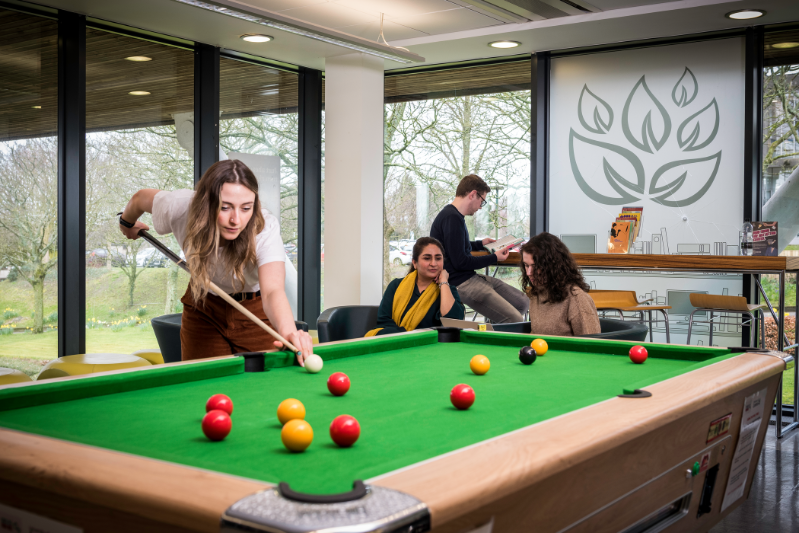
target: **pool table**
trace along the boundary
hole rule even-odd
[[[644,364],[633,364],[627,355],[634,342],[544,336],[550,350],[530,365],[520,364],[518,350],[533,339],[527,335],[441,328],[316,346],[326,365],[318,375],[304,372],[286,352],[238,355],[4,386],[0,392],[0,513],[5,520],[48,519],[86,531],[353,531],[451,532],[562,531],[706,531],[747,497],[781,374],[792,361],[788,354],[709,347],[645,344],[650,356]],[[289,396],[303,401],[315,440],[304,453],[291,453],[282,446],[275,408]],[[200,424],[207,398],[216,393],[228,394],[234,403],[232,432],[224,441],[212,442],[203,437]],[[339,414],[353,415],[361,425],[361,438],[350,448],[338,448],[330,439],[327,426]],[[450,404],[449,391],[459,382],[471,385],[477,398],[469,410],[457,410]],[[335,397],[325,387],[329,374],[345,372],[353,384],[345,396]],[[488,356],[492,367],[481,377],[470,372],[469,361],[476,353]],[[743,416],[753,421],[759,409],[760,425],[747,425],[748,449],[737,449]],[[722,503],[728,482],[738,482],[741,496]]]

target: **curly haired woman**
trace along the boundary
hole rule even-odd
[[[535,236],[521,247],[522,261],[522,289],[530,299],[530,317],[532,333],[546,335],[575,336],[600,333],[600,325],[596,308],[592,299],[587,293],[589,287],[570,252],[560,239],[549,233],[544,232]]]

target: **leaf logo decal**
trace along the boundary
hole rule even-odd
[[[655,172],[650,185],[649,195],[664,193],[652,200],[667,207],[684,207],[697,201],[709,190],[716,176],[721,160],[722,151],[713,155],[702,158],[684,160],[667,163]],[[666,183],[661,185],[661,181]]]
[[[653,154],[652,146],[657,152],[665,144],[671,131],[671,119],[663,106],[652,93],[646,83],[645,76],[642,76],[632,90],[625,103],[622,118],[622,126],[625,137],[634,146],[648,153]],[[640,130],[640,140],[632,132]],[[655,132],[656,128],[663,131],[659,135]],[[653,121],[660,122],[653,126]]]
[[[672,101],[679,107],[685,107],[694,101],[698,93],[698,83],[695,76],[690,69],[686,66],[684,73],[675,85],[672,91]]]
[[[591,199],[606,205],[619,205],[640,199],[645,187],[645,171],[640,159],[631,151],[621,147],[587,138],[570,129],[569,156],[573,174],[580,189]],[[580,151],[584,172],[580,169],[575,152]],[[593,178],[599,173],[600,167],[605,179]],[[589,180],[593,182],[593,186],[588,184]],[[633,196],[630,192],[639,193]],[[625,174],[633,179],[626,178]],[[615,191],[614,195],[608,194]]]
[[[718,106],[715,97],[707,106],[689,117],[680,125],[677,131],[677,140],[680,148],[685,151],[695,151],[703,148],[709,145],[715,138],[718,131],[720,122]],[[704,125],[704,131],[710,131],[709,135],[703,141],[699,142],[700,137],[702,130],[701,125]],[[686,138],[685,131],[691,131]]]
[[[585,84],[581,92],[578,103],[578,117],[581,124],[584,128],[592,133],[599,134],[604,134],[608,132],[612,126],[614,115],[611,107],[603,100],[591,91]],[[593,125],[592,127],[585,118],[587,116],[592,117]],[[603,118],[603,114],[607,117],[605,121]],[[604,110],[601,113],[600,109]]]

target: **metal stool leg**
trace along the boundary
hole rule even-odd
[[[649,326],[649,330],[650,342],[653,342],[653,336],[652,315],[652,311],[650,310],[651,311],[647,311],[648,317]]]
[[[689,321],[687,339],[686,344],[690,345],[691,333],[692,332],[693,316],[696,311],[697,310],[693,310],[689,316]]]
[[[669,321],[668,314],[665,309],[661,309],[663,310],[660,310],[664,317],[666,336],[667,343],[670,343],[670,336]]]
[[[765,339],[765,323],[764,319],[765,315],[764,311],[761,308],[760,313],[760,322],[761,344],[761,348],[764,349],[766,348]]]
[[[708,346],[713,346],[713,311],[709,312],[709,342]]]

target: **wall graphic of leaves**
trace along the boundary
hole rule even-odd
[[[682,207],[690,205],[699,200],[710,188],[717,174],[721,162],[722,150],[713,155],[702,158],[675,161],[664,165],[656,171],[651,181],[649,191],[650,195],[666,193],[652,199],[656,202],[669,207]],[[715,159],[715,164],[709,176],[703,180],[702,176],[693,172],[698,172],[700,167],[693,171],[690,167]],[[658,185],[668,170],[682,166],[685,170],[679,177],[664,185]],[[698,182],[703,183],[697,192],[685,198],[675,199],[674,196],[689,183],[694,186]]]
[[[672,101],[679,107],[685,107],[694,101],[698,93],[698,83],[695,76],[689,68],[685,66],[685,71],[675,85],[672,91]]]
[[[620,205],[640,199],[645,187],[645,173],[643,165],[638,157],[631,151],[615,145],[594,140],[580,135],[571,128],[569,144],[569,156],[572,170],[578,185],[585,195],[599,203],[606,205]],[[615,153],[625,158],[632,166],[636,174],[634,182],[625,178],[611,166],[604,156],[602,162],[605,177],[612,188],[619,193],[619,197],[606,196],[594,190],[582,175],[578,166],[575,151],[575,140]],[[634,195],[623,188],[638,194]]]
[[[613,111],[609,104],[589,90],[586,83],[581,92],[578,103],[578,117],[581,124],[586,130],[596,134],[604,134],[608,132],[612,125],[614,117]],[[583,100],[586,93],[591,97],[586,99],[586,108],[590,108],[590,106],[593,102],[594,106],[592,115],[594,126],[589,125],[583,114],[584,104]],[[602,120],[602,115],[599,110],[601,104],[607,116],[607,120]]]
[[[668,139],[671,129],[671,120],[663,105],[659,101],[650,90],[645,81],[645,76],[642,76],[633,88],[628,97],[625,103],[622,118],[622,127],[625,136],[632,145],[650,154],[654,153],[651,147],[654,147],[655,151],[659,151]],[[645,116],[640,125],[641,135],[640,140],[635,137],[632,132],[633,127],[630,123],[630,108],[634,98],[639,89],[644,91],[644,98],[648,98],[660,115],[663,122],[663,130],[662,134],[659,138],[653,130],[652,123],[652,113],[651,109]]]
[[[718,106],[715,97],[708,105],[686,119],[679,127],[677,133],[677,140],[680,148],[686,151],[695,151],[703,148],[707,146],[714,140],[719,128],[720,119]],[[712,119],[714,125],[712,130],[706,139],[702,142],[697,144],[701,133],[700,128],[700,120],[705,112],[714,114]],[[694,127],[686,139],[684,135],[685,130],[690,128],[693,122]]]

